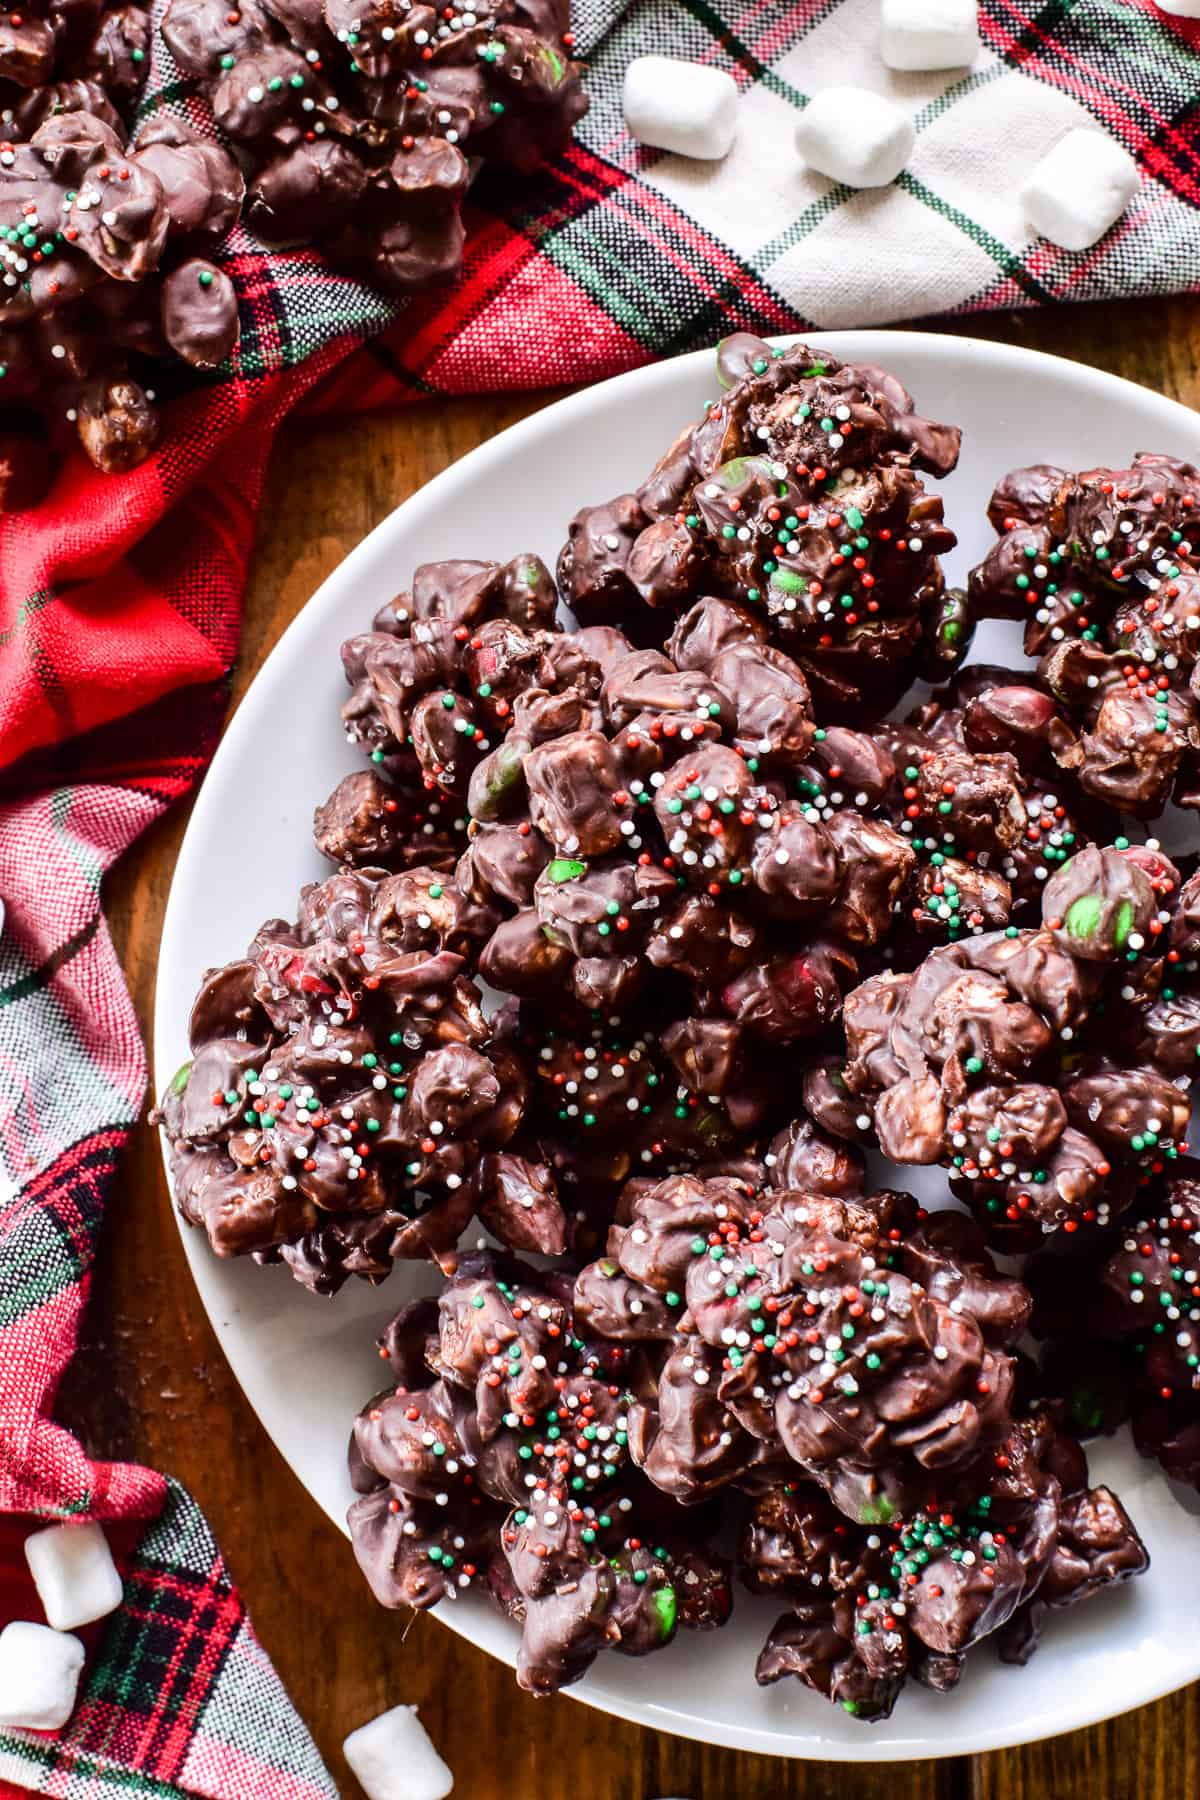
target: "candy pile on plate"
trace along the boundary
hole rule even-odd
[[[584,509],[570,524],[555,580],[539,558],[429,564],[344,647],[346,732],[365,760],[316,811],[316,842],[337,870],[302,892],[294,924],[269,921],[242,960],[207,975],[192,1018],[194,1054],[162,1101],[179,1205],[220,1253],[280,1262],[322,1294],[411,1257],[437,1261],[441,1293],[403,1306],[379,1344],[389,1379],[353,1427],[354,1549],[385,1606],[424,1606],[482,1589],[521,1626],[520,1683],[541,1694],[578,1678],[602,1650],[641,1655],[728,1618],[738,1580],[782,1609],[756,1665],[760,1683],[794,1675],[865,1721],[886,1717],[907,1677],[945,1691],[985,1637],[1008,1663],[1027,1660],[1049,1615],[1144,1571],[1148,1557],[1118,1497],[1090,1479],[1079,1437],[1131,1417],[1138,1446],[1177,1478],[1200,1485],[1200,1185],[1184,1150],[1200,1036],[1200,877],[1128,826],[1197,799],[1198,471],[1148,455],[1124,471],[1023,470],[1003,478],[992,505],[999,540],[962,593],[947,588],[938,555],[955,542],[924,479],[954,468],[959,433],[921,417],[895,377],[740,335],[720,347],[719,394],[637,488]],[[976,617],[1017,615],[1037,667],[963,666]],[[933,1211],[867,1173],[867,1150],[945,1172]]]
[[[462,201],[472,175],[485,159],[528,170],[561,148],[585,107],[564,0],[488,0],[476,10],[433,7],[402,0],[329,0],[328,6],[273,0],[170,0],[159,29],[141,5],[79,0],[69,5],[35,2],[0,19],[0,458],[7,468],[0,510],[32,504],[48,476],[44,429],[57,442],[77,437],[98,469],[122,473],[142,461],[158,439],[160,424],[148,370],[172,354],[198,369],[213,369],[228,357],[238,340],[238,299],[228,273],[209,258],[239,219],[268,246],[318,245],[334,262],[393,292],[406,293],[457,274],[463,246]],[[164,90],[146,118],[138,112],[152,57],[161,59]],[[170,105],[180,90],[187,93],[186,117]]]

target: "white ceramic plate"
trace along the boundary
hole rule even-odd
[[[329,577],[277,644],[232,721],[199,796],[175,873],[160,955],[155,1036],[159,1092],[187,1056],[187,1014],[203,968],[237,957],[265,917],[292,914],[299,886],[330,872],[310,844],[311,809],[359,760],[344,740],[337,712],[344,693],[338,646],[408,581],[416,563],[451,556],[501,559],[535,550],[552,566],[572,513],[637,484],[678,429],[718,390],[709,351],[632,373],[563,400],[477,449],[399,507]],[[1083,1726],[1155,1698],[1200,1675],[1193,1597],[1197,1523],[1154,1471],[1121,1440],[1095,1447],[1092,1469],[1119,1490],[1152,1551],[1153,1571],[1131,1587],[1054,1620],[1029,1671],[1001,1667],[987,1646],[974,1653],[960,1689],[938,1698],[911,1684],[888,1723],[862,1726],[791,1680],[760,1690],[753,1681],[754,1657],[779,1606],[739,1592],[733,1622],[718,1634],[682,1634],[671,1648],[645,1662],[604,1654],[573,1694],[602,1710],[690,1737],[775,1754],[864,1762],[980,1752]],[[816,334],[839,357],[879,363],[897,372],[925,414],[964,426],[961,466],[940,488],[960,543],[948,569],[958,579],[992,541],[983,511],[994,480],[1011,467],[1044,460],[1073,468],[1124,463],[1139,448],[1200,457],[1200,417],[1170,401],[1105,374],[1031,352],[969,339],[882,331]],[[281,1270],[213,1259],[201,1234],[182,1230],[199,1293],[231,1365],[267,1432],[304,1485],[341,1529],[351,1496],[344,1455],[351,1418],[379,1383],[373,1338],[406,1295],[433,1284],[427,1272],[403,1265],[380,1290],[351,1283],[333,1303],[308,1296]],[[441,1604],[438,1616],[482,1648],[512,1663],[517,1632],[480,1597]],[[986,625],[975,642],[977,660],[1020,660],[1016,626]],[[914,1186],[905,1170],[891,1184]]]

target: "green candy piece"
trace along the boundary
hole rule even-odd
[[[548,866],[547,873],[550,880],[556,884],[561,884],[581,878],[587,871],[587,863],[573,858],[559,857],[553,859]]]
[[[677,1621],[677,1600],[674,1587],[669,1585],[655,1590],[653,1597],[654,1606],[658,1617],[662,1639],[665,1643],[674,1635]]]
[[[192,1065],[192,1060],[188,1059],[181,1066],[172,1079],[169,1090],[174,1094],[181,1094],[186,1090]]]
[[[805,579],[789,570],[776,568],[770,576],[770,589],[789,594],[795,594],[805,590]]]
[[[541,43],[534,53],[546,68],[550,85],[557,87],[565,78],[567,64],[551,43]],[[495,60],[486,56],[484,60]]]
[[[1087,941],[1094,936],[1100,924],[1103,907],[1101,897],[1093,894],[1078,897],[1068,909],[1064,921],[1065,928],[1069,936],[1080,941]],[[1126,924],[1126,934],[1130,927]],[[1129,910],[1126,902],[1125,911]]]
[[[1115,945],[1119,948],[1123,947],[1132,929],[1134,921],[1134,915],[1132,906],[1128,900],[1123,900],[1118,908],[1114,930],[1114,937]]]
[[[740,486],[756,474],[766,482],[774,481],[769,460],[760,456],[735,457],[717,469],[711,479],[721,487],[727,490]]]
[[[467,803],[473,816],[485,822],[500,818],[510,797],[524,780],[524,760],[532,746],[529,739],[514,737],[504,742],[472,772]]]

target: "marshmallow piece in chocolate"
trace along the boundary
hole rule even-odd
[[[626,128],[639,143],[696,159],[717,161],[728,154],[737,131],[738,90],[732,78],[725,70],[672,57],[649,55],[634,58],[626,68],[622,91],[622,103]]]
[[[873,188],[889,185],[906,166],[915,147],[916,133],[911,117],[901,106],[874,91],[848,86],[836,86],[819,90],[809,101],[796,126],[795,140],[802,159],[817,173],[854,188]]]
[[[1036,165],[1021,190],[1026,216],[1034,229],[1053,243],[1071,251],[1082,251],[1097,243],[1118,220],[1140,188],[1138,163],[1107,133],[1084,127],[1069,130]]]

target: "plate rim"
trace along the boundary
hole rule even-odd
[[[396,532],[399,515],[417,516],[437,509],[443,491],[502,464],[545,430],[548,418],[567,426],[599,405],[603,411],[616,389],[637,390],[640,404],[652,401],[656,387],[667,387],[683,367],[710,366],[716,345],[638,366],[561,396],[471,449],[403,499],[362,538],[321,582],[287,624],[226,720],[216,750],[198,786],[171,877],[159,947],[150,1057],[156,1094],[176,1072],[164,1066],[165,1045],[179,1021],[168,974],[187,959],[179,953],[191,883],[183,880],[218,801],[218,781],[255,728],[252,696],[272,670],[286,662],[306,618],[352,587],[380,544]],[[601,1712],[687,1739],[789,1759],[857,1763],[909,1762],[981,1754],[1038,1742],[1115,1718],[1171,1694],[1200,1678],[1199,1640],[1188,1664],[1166,1682],[1152,1674],[1140,1687],[1125,1688],[1115,1709],[1103,1685],[1065,1722],[1029,1730],[1019,1724],[1019,1706],[1004,1715],[1015,1722],[986,1729],[970,1749],[922,1738],[883,1745],[864,1729],[862,1743],[820,1739],[818,1731],[785,1739],[747,1722],[732,1729],[656,1718],[653,1699],[627,1701],[623,1695],[604,1692],[604,1679],[590,1676],[562,1691]],[[972,334],[865,328],[775,334],[764,340],[775,346],[803,342],[852,360],[887,363],[890,347],[933,359],[942,350],[1007,366],[1027,378],[1044,365],[1048,376],[1068,377],[1100,391],[1136,394],[1138,406],[1160,412],[1165,424],[1192,431],[1200,457],[1200,414],[1181,402],[1120,375],[1052,353]],[[258,1384],[247,1357],[231,1350],[216,1293],[210,1291],[203,1272],[216,1264],[203,1233],[186,1225],[175,1207],[166,1147],[159,1136],[171,1206],[195,1290],[223,1354],[255,1418],[291,1475],[348,1539],[347,1523],[316,1497],[269,1426],[253,1395]],[[503,1647],[483,1642],[457,1608],[441,1603],[434,1616],[484,1653],[513,1666],[516,1658]]]

